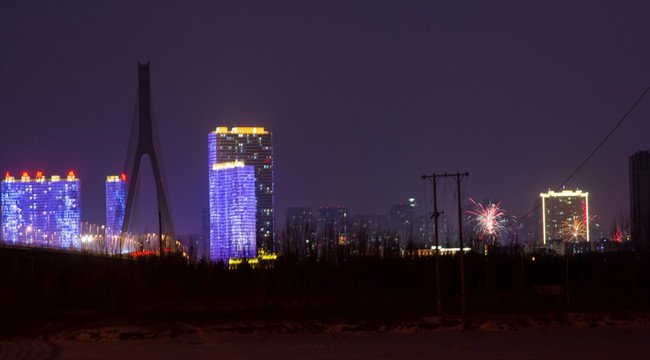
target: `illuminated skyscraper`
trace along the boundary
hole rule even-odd
[[[5,243],[16,245],[16,244],[42,246],[65,249],[72,247],[78,249],[80,245],[81,217],[80,181],[71,170],[65,180],[54,174],[48,181],[40,170],[32,180],[26,171],[18,181],[7,173],[1,187],[2,211],[2,232]]]
[[[116,249],[116,244],[120,239],[120,234],[124,218],[126,197],[126,175],[121,173],[121,176],[108,176],[105,185],[106,207],[106,242],[110,251]]]
[[[257,256],[255,229],[255,168],[251,165],[246,165],[240,161],[214,164],[210,172],[210,260],[215,261],[223,260],[227,265],[230,258],[253,258]]]
[[[550,241],[589,241],[589,228],[590,222],[588,206],[588,193],[580,190],[572,191],[564,190],[560,192],[549,191],[548,193],[540,193],[542,204],[542,216],[543,240],[544,244]]]
[[[640,151],[629,157],[630,204],[631,237],[637,250],[645,251],[650,250],[650,151]]]
[[[274,198],[272,134],[261,127],[234,127],[230,129],[226,127],[218,127],[215,131],[208,133],[209,153],[209,170],[215,164],[237,161],[242,161],[247,165],[254,165],[256,212],[255,210],[257,246],[262,248],[267,252],[273,252],[275,247],[274,240]]]

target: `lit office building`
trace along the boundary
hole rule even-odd
[[[105,185],[106,207],[106,242],[109,250],[113,251],[120,239],[120,235],[125,213],[126,193],[127,183],[125,174],[121,174],[121,176],[108,176]]]
[[[209,153],[209,170],[216,164],[238,161],[242,161],[247,165],[254,165],[255,187],[255,197],[256,209],[255,213],[257,246],[262,248],[267,252],[274,252],[274,198],[272,134],[261,127],[233,127],[229,129],[225,127],[217,127],[215,131],[208,133]]]
[[[66,178],[62,179],[56,175],[47,180],[39,170],[33,180],[26,171],[19,180],[7,173],[1,187],[2,211],[2,234],[6,244],[40,246],[63,249],[80,248],[81,216],[81,200],[80,181],[71,170]]]
[[[577,242],[590,241],[589,232],[590,220],[588,204],[588,193],[580,190],[572,191],[564,190],[560,192],[549,191],[549,192],[540,194],[542,205],[542,216],[543,242],[546,244],[552,241]]]
[[[253,258],[257,256],[255,220],[255,168],[251,165],[246,165],[240,161],[214,164],[210,172],[210,260],[215,261],[223,260],[227,265],[230,258]]]

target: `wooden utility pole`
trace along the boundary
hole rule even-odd
[[[461,298],[461,310],[462,316],[466,316],[466,295],[465,288],[464,265],[464,252],[463,239],[462,228],[463,224],[462,219],[461,196],[461,188],[460,184],[462,176],[468,176],[468,171],[463,174],[459,173],[456,174],[457,186],[458,209],[459,219],[459,235],[460,257],[460,264]]]
[[[438,315],[441,315],[440,275],[439,264],[439,259],[440,251],[438,229],[438,217],[440,214],[437,209],[437,193],[436,189],[437,179],[443,177],[456,177],[458,189],[457,195],[458,195],[459,232],[460,260],[461,301],[461,312],[464,317],[466,313],[466,299],[465,290],[464,267],[464,252],[462,230],[462,217],[461,198],[460,181],[463,176],[469,176],[468,172],[463,173],[449,174],[446,173],[437,175],[434,173],[430,176],[423,175],[422,178],[430,178],[433,184],[434,204],[434,212],[431,216],[434,218],[435,230],[435,245],[436,251],[435,255],[436,259],[436,284],[437,306],[437,311]]]
[[[432,215],[434,219],[434,228],[435,250],[436,248],[435,257],[435,265],[436,291],[436,295],[437,315],[442,316],[441,305],[440,275],[439,257],[440,257],[439,237],[438,230],[438,217],[440,214],[437,209],[437,195],[436,186],[438,178],[435,173],[431,176],[422,175],[422,179],[428,178],[432,180],[433,188],[433,193],[434,211]]]

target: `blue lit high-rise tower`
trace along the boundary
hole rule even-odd
[[[262,249],[266,252],[274,252],[275,248],[274,235],[274,194],[272,133],[261,127],[218,127],[208,134],[209,154],[209,170],[216,164],[237,161],[241,161],[248,165],[254,166],[255,186],[255,199],[256,209],[255,214],[257,247]]]
[[[252,258],[257,256],[255,230],[255,183],[254,166],[246,165],[241,161],[214,164],[209,174],[210,194],[210,260],[215,261],[223,260],[227,265],[229,258]]]
[[[73,171],[69,171],[67,179],[62,179],[54,174],[48,181],[39,170],[33,180],[25,171],[19,181],[7,173],[1,187],[2,211],[2,232],[5,243],[14,245],[18,244],[67,249],[80,247],[81,215],[81,201],[80,182]]]
[[[125,213],[126,193],[126,175],[121,173],[121,176],[108,176],[105,184],[106,206],[106,243],[108,248],[111,252],[115,250],[120,239],[121,231]]]

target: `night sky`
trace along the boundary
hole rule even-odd
[[[74,1],[57,2],[3,1],[0,5],[0,170],[13,172],[44,170],[47,176],[74,169],[82,182],[83,220],[100,224],[104,223],[104,179],[122,171],[137,92],[137,62],[150,61],[153,105],[163,152],[177,234],[199,233],[202,208],[208,207],[207,133],[219,126],[265,126],[274,136],[276,212],[280,226],[287,206],[343,204],[354,214],[385,214],[392,205],[415,196],[423,204],[424,173],[469,171],[465,196],[500,201],[509,215],[522,215],[530,211],[540,192],[557,187],[582,162],[650,84],[650,1],[497,1],[493,2],[429,1],[370,1],[194,1],[190,2]],[[566,187],[589,190],[591,210],[606,227],[614,216],[629,213],[628,157],[637,151],[650,149],[650,96],[644,100],[603,147]]]

